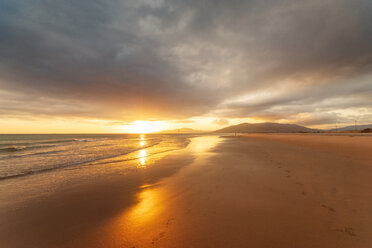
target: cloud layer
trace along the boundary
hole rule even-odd
[[[350,120],[356,118],[367,122],[372,120],[372,14],[372,2],[368,0],[258,1],[219,0],[215,1],[191,0],[187,1],[165,0],[110,1],[88,0],[75,1],[25,0],[3,0],[0,4],[0,115],[4,117],[51,116],[61,117],[74,116],[128,121],[140,118],[167,119],[181,119],[206,115],[219,118],[254,117],[275,121],[279,120],[300,122],[310,125]]]

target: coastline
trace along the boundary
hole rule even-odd
[[[0,239],[3,247],[82,247],[250,247],[359,247],[371,247],[372,239],[369,234],[372,229],[372,201],[369,196],[372,192],[372,155],[368,152],[372,147],[372,137],[297,135],[254,134],[234,137],[201,136],[193,139],[187,148],[169,154],[155,161],[148,169],[98,178],[87,183],[77,184],[36,199],[29,199],[25,202],[15,202],[13,206],[5,206],[1,213]]]

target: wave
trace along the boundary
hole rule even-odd
[[[0,147],[13,146],[30,146],[46,144],[46,145],[48,144],[61,143],[72,142],[75,140],[73,139],[66,139],[64,140],[52,140],[34,141],[29,141],[18,142],[4,143],[0,143]]]
[[[145,157],[147,158],[156,155],[160,154],[165,153],[179,149],[180,148],[172,148],[174,149],[169,149],[152,153],[147,155],[143,157],[132,157],[125,159],[121,159],[113,160],[97,163],[93,164],[96,165],[101,165],[115,163],[124,162],[128,161],[137,160]],[[141,148],[144,149],[146,148]],[[116,156],[119,157],[121,156]],[[95,162],[97,161],[92,161]]]
[[[18,146],[16,145],[11,145],[13,146],[0,147],[0,152],[7,153],[11,153],[28,150],[33,150],[41,148],[43,149],[48,148],[56,147],[59,145],[33,145],[29,146],[23,145]],[[25,155],[30,155],[28,154],[27,154]],[[18,156],[20,156],[19,154]]]
[[[88,142],[103,141],[107,140],[106,138],[96,139],[82,139],[75,138],[71,139],[53,140],[49,140],[30,142],[8,143],[0,143],[0,151],[2,150],[6,150],[9,148],[15,147],[34,148],[40,148],[56,146],[61,143],[83,142]]]
[[[26,154],[15,154],[9,155],[5,157],[0,157],[0,161],[3,160],[5,160],[17,158],[21,158],[33,156],[44,155],[60,153],[66,151],[64,150],[54,150],[50,151],[38,152]]]
[[[31,151],[39,148],[49,148],[53,147],[55,148],[63,146],[64,145],[49,145],[45,146],[37,146],[27,147],[22,150],[30,151],[26,153],[22,153],[8,152],[7,153],[3,152],[7,155],[3,156],[5,155],[0,156],[0,161],[5,160],[17,158],[23,158],[28,157],[41,155],[54,154],[64,152],[67,150],[65,149],[57,149],[53,150],[39,151],[37,150],[33,152]],[[98,145],[93,146],[96,147],[98,147],[113,146],[110,144],[102,144]],[[0,147],[0,153],[1,151],[2,147],[1,149]]]
[[[92,142],[99,141],[103,141],[107,140],[107,138],[93,139],[79,139],[75,138],[77,139],[73,139],[73,141],[80,142]]]
[[[75,166],[87,163],[97,162],[96,161],[108,159],[125,155],[144,149],[152,147],[157,145],[161,142],[155,143],[148,146],[146,146],[131,150],[123,153],[110,155],[106,156],[98,157],[81,161],[72,162],[55,165],[51,167],[46,167],[39,169],[32,170],[20,172],[16,174],[14,174],[0,175],[0,180],[3,180],[18,177],[30,175],[34,174],[39,173],[47,172],[52,170],[63,169],[63,168]]]
[[[106,139],[72,139],[70,140],[65,140],[51,141],[41,142],[25,143],[11,144],[13,143],[4,144],[0,144],[0,152],[14,152],[28,150],[43,148],[48,148],[62,146],[66,143],[79,142],[89,142],[102,141]]]
[[[0,152],[15,152],[24,150],[28,147],[24,146],[9,146],[11,147],[0,148]]]

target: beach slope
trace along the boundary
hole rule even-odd
[[[339,136],[284,134],[253,134],[235,137],[204,136],[193,139],[187,148],[157,161],[152,168],[163,168],[161,177],[141,183],[134,183],[130,175],[116,179],[115,183],[102,181],[98,187],[85,187],[81,190],[75,188],[73,197],[60,194],[53,195],[54,201],[43,201],[43,214],[36,208],[18,209],[16,214],[1,223],[0,236],[4,247],[45,247],[232,247],[271,247],[284,248],[293,247],[310,248],[314,247],[365,248],[372,247],[372,146],[372,136]],[[83,211],[82,207],[90,209],[88,214],[75,221],[72,213]],[[34,218],[14,219],[26,213]],[[86,205],[78,201],[82,195]],[[64,208],[55,206],[55,202],[62,204]],[[173,168],[171,172],[163,173],[168,168]],[[59,220],[56,227],[53,217]],[[181,165],[174,170],[174,164]],[[106,199],[110,204],[101,203]],[[160,172],[154,169],[151,173]],[[7,225],[13,228],[8,230]]]

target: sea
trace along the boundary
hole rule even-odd
[[[139,165],[144,165],[147,158],[160,153],[164,153],[186,147],[189,141],[190,135],[174,134],[167,135],[165,134],[2,134],[0,137],[0,180],[4,180],[19,177],[28,177],[36,174],[65,169],[84,167],[94,167],[98,165],[107,165],[120,163],[123,167],[129,161],[137,161]]]

